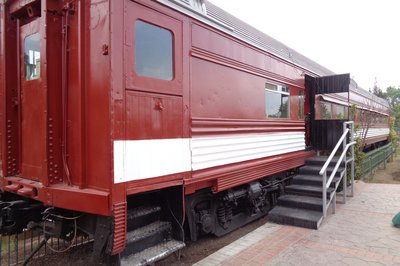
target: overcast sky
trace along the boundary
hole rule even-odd
[[[372,88],[376,78],[378,86],[385,90],[389,86],[400,86],[400,0],[337,0],[333,1],[315,0],[244,0],[208,0],[211,2],[251,25],[338,74],[343,73],[350,73],[360,87],[367,89]]]

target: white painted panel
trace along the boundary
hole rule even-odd
[[[114,141],[114,182],[118,183],[161,176],[177,173],[186,172],[191,170],[191,164],[190,143],[189,139],[155,139],[151,140],[138,140]]]
[[[292,152],[305,150],[304,132],[292,132],[284,133],[280,133],[250,134],[204,137],[189,139],[164,139],[142,140],[114,141],[114,182],[117,183],[149,178],[202,169],[250,160]]]
[[[367,134],[367,138],[369,138],[381,136],[389,135],[390,131],[390,129],[388,128],[369,128]],[[361,138],[361,130],[360,130],[355,133],[355,137],[360,136]]]
[[[289,132],[285,133],[253,134],[211,137],[195,138],[191,139],[192,157],[192,169],[196,170],[233,163],[249,160],[252,160],[296,151],[305,150],[304,132]]]

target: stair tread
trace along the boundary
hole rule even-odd
[[[128,209],[127,212],[127,219],[134,219],[141,216],[145,216],[154,213],[158,212],[162,209],[161,208],[160,206],[142,206],[132,209]]]
[[[273,222],[301,227],[314,229],[318,229],[323,219],[323,215],[321,211],[316,211],[312,210],[293,207],[280,206],[276,206],[275,208],[270,211],[268,215],[268,219]]]
[[[171,223],[169,222],[161,221],[157,221],[139,228],[132,231],[127,232],[126,236],[127,242],[134,242],[144,238],[149,237],[148,236],[167,229],[171,227]]]
[[[268,215],[272,214],[285,216],[288,217],[302,219],[312,221],[319,221],[322,217],[323,216],[322,212],[305,209],[297,208],[282,206],[277,206],[271,210]]]
[[[318,172],[320,171],[322,167],[315,165],[306,165],[304,166],[303,166],[299,169],[303,169],[312,170]],[[334,166],[328,166],[327,168],[327,172],[332,172],[334,170]],[[343,167],[339,167],[337,171],[340,172],[344,171],[346,169]]]
[[[323,190],[321,186],[318,186],[302,185],[293,184],[291,185],[286,186],[286,189],[304,190],[307,191],[318,192],[322,192],[322,190]],[[331,188],[331,187],[327,189],[327,193],[328,191],[329,193],[334,191],[334,188]]]
[[[172,239],[172,240],[165,242],[159,244],[151,247],[144,250],[121,259],[121,265],[123,266],[127,265],[131,266],[136,265],[149,265],[155,263],[155,262],[164,258],[181,249],[185,247],[185,243],[183,242]]]
[[[302,202],[310,204],[321,205],[322,205],[322,200],[323,199],[314,197],[298,195],[293,195],[285,194],[287,195],[283,195],[278,198],[278,201],[287,201]]]
[[[306,159],[306,163],[309,162],[319,162],[323,164],[326,162],[329,157],[330,156],[317,156],[313,157]],[[337,163],[337,162],[339,158],[340,157],[333,157],[331,161],[331,163]]]
[[[319,175],[312,175],[300,174],[293,177],[293,180],[304,180],[317,181],[321,181],[322,183],[322,179],[323,177]],[[340,180],[340,177],[335,176],[332,180],[336,182]]]

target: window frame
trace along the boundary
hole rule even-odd
[[[130,16],[124,16],[125,24],[124,52],[125,70],[125,89],[132,90],[136,90],[149,92],[164,93],[174,95],[182,95],[182,68],[183,63],[182,28],[182,22],[177,19],[148,8],[139,4],[133,2],[129,2],[126,13]],[[173,64],[172,68],[173,76],[172,80],[166,80],[143,76],[137,74],[135,64],[136,60],[135,49],[135,41],[134,39],[136,34],[135,25],[137,20],[145,22],[169,31],[172,35],[172,48]]]
[[[266,80],[264,86],[265,86],[264,91],[265,89],[265,114],[267,119],[286,119],[284,120],[290,119],[291,113],[291,102],[290,88],[289,86],[273,82]],[[288,96],[288,100],[287,101],[288,105],[287,110],[287,117],[270,117],[267,111],[268,107],[267,102],[267,92],[274,93],[281,95],[284,95]],[[276,90],[268,89],[267,86],[268,85],[276,86],[277,89]],[[286,91],[279,91],[279,88],[284,88],[288,90]]]

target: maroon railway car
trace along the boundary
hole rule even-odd
[[[1,6],[0,74],[1,176],[1,234],[12,234],[21,231],[29,221],[42,222],[44,211],[47,222],[54,225],[53,235],[63,238],[75,228],[94,236],[96,253],[119,254],[128,257],[141,252],[150,254],[146,263],[151,262],[184,246],[185,240],[195,240],[203,234],[222,235],[268,213],[290,177],[318,148],[305,120],[316,120],[313,110],[314,93],[312,87],[308,87],[305,78],[334,77],[334,73],[235,18],[208,2],[200,0],[6,0]],[[339,96],[327,96],[319,91],[317,100],[348,107],[349,101]],[[387,117],[387,104],[368,94],[356,94],[380,103],[380,112]],[[381,131],[377,130],[375,141],[386,141],[388,125],[383,123]],[[351,88],[349,74],[343,79]],[[344,119],[332,116],[327,119]]]

